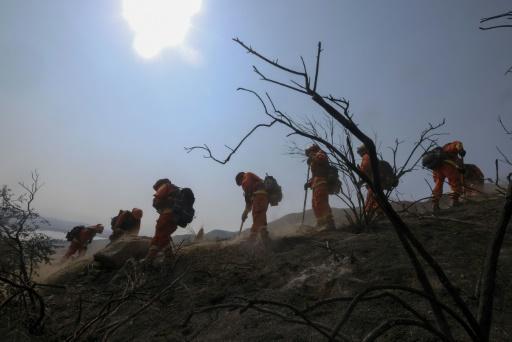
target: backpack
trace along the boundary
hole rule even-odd
[[[119,210],[119,211],[118,215],[115,216],[111,218],[111,229],[113,230],[114,227],[116,223],[118,218],[120,217],[123,212],[123,210]]]
[[[118,219],[123,213],[128,212],[128,217],[119,228],[123,230],[125,230],[134,225],[136,220],[131,211],[126,210],[120,210],[117,216],[111,218],[111,229],[113,229]]]
[[[483,185],[485,180],[485,177],[481,170],[474,164],[464,164],[464,171],[465,169],[464,177],[464,181],[469,184],[476,185]]]
[[[398,178],[396,176],[392,167],[387,161],[383,160],[379,160],[379,167],[380,179],[381,185],[384,190],[391,190],[397,186],[399,182]]]
[[[280,201],[282,200],[283,196],[281,187],[277,182],[277,181],[274,177],[267,174],[263,182],[265,191],[267,192],[269,204],[272,206],[277,206]]]
[[[67,232],[66,236],[66,240],[68,241],[72,241],[79,236],[80,231],[85,228],[82,224],[81,226],[76,226],[71,229],[71,231]]]
[[[440,166],[442,162],[446,159],[446,155],[443,151],[442,147],[435,147],[435,148],[431,150],[424,153],[422,157],[422,166],[425,168],[433,170],[434,169]]]
[[[193,220],[195,213],[193,206],[195,199],[193,192],[190,188],[181,188],[176,191],[173,195],[173,204],[171,208],[174,216],[175,223],[179,226],[184,228]]]
[[[327,179],[327,185],[329,194],[333,195],[338,194],[341,192],[342,183],[339,177],[338,170],[337,168],[331,165],[328,166]]]

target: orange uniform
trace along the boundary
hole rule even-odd
[[[330,228],[334,228],[334,222],[331,208],[329,204],[329,192],[327,180],[329,161],[326,153],[320,149],[317,145],[312,145],[306,152],[308,156],[308,162],[311,168],[312,178],[308,182],[308,186],[313,189],[312,202],[313,211],[317,220],[317,226],[321,226],[326,225]]]
[[[67,251],[64,256],[64,259],[67,259],[74,255],[77,251],[80,258],[82,256],[86,253],[87,245],[91,243],[94,237],[98,232],[95,225],[90,227],[83,227],[80,231],[77,237],[72,240],[69,246]]]
[[[365,203],[365,212],[368,213],[373,211],[379,208],[378,204],[375,198],[373,191],[370,186],[366,186],[367,191],[367,195]],[[371,178],[372,173],[371,166],[371,162],[369,154],[366,151],[362,156],[362,160],[359,166],[359,170]]]
[[[259,233],[264,237],[268,236],[267,227],[267,218],[266,214],[269,204],[267,192],[265,191],[262,179],[250,172],[245,172],[242,179],[241,184],[242,190],[243,188],[246,204],[246,208],[250,208],[252,212],[253,223],[251,227],[251,237],[256,237]]]
[[[463,144],[459,141],[454,141],[443,146],[443,151],[446,155],[447,159],[443,161],[441,165],[433,170],[433,179],[435,183],[433,190],[433,202],[434,206],[438,207],[441,196],[442,196],[444,180],[447,178],[452,191],[453,204],[458,204],[459,198],[463,191],[462,178],[460,170],[462,167],[462,160],[457,155],[464,152]]]
[[[153,203],[157,205],[160,209],[157,210],[159,214],[155,228],[155,234],[151,241],[147,257],[152,258],[156,256],[158,252],[170,245],[171,239],[171,234],[175,232],[177,228],[177,224],[175,223],[173,213],[171,208],[172,204],[172,193],[179,189],[169,181],[157,187],[154,197]]]

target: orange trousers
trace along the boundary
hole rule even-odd
[[[379,207],[378,203],[375,198],[373,191],[368,185],[367,188],[367,194],[365,202],[365,212],[368,213],[376,211]]]
[[[79,255],[79,257],[83,256],[86,252],[87,248],[88,247],[75,239],[73,240],[72,240],[69,246],[67,251],[64,256],[64,259],[67,259],[74,255],[77,251]]]
[[[461,174],[460,173],[455,166],[447,163],[443,163],[440,167],[436,168],[433,172],[433,179],[435,183],[432,195],[433,195],[433,203],[438,204],[442,195],[443,191],[443,184],[446,178],[447,178],[452,191],[453,192],[451,196],[454,201],[458,200],[463,191]]]
[[[155,234],[151,241],[148,256],[153,258],[161,250],[169,246],[171,241],[171,234],[175,232],[177,228],[172,212],[165,212],[161,213],[157,221],[155,229]]]
[[[319,226],[332,223],[333,219],[331,209],[329,205],[329,193],[325,177],[314,177],[312,184],[313,191],[312,198],[312,205],[315,216],[317,220],[317,225]]]
[[[263,191],[256,191],[253,196],[252,201],[252,213],[253,223],[251,227],[251,235],[256,235],[260,233],[266,234],[267,230],[267,218],[266,214],[269,205],[267,193]]]

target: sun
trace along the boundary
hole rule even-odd
[[[134,49],[141,57],[149,59],[158,56],[163,49],[180,46],[183,43],[187,33],[191,26],[191,18],[201,10],[202,0],[122,0],[122,14],[135,34],[133,45]]]

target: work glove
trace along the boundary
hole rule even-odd
[[[246,221],[248,217],[248,212],[249,211],[245,210],[244,211],[242,214],[241,219],[242,221]]]
[[[464,149],[460,151],[459,154],[462,158],[464,158],[466,154],[466,152]]]

